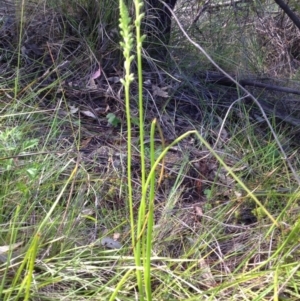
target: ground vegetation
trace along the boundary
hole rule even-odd
[[[0,289],[0,300],[299,300],[300,165],[299,157],[300,133],[300,42],[300,31],[290,15],[284,12],[279,1],[213,1],[149,1],[140,6],[140,1],[124,1],[122,11],[119,0],[90,1],[84,0],[1,0],[0,5]],[[300,8],[297,1],[290,1],[288,7],[295,18],[299,18]]]

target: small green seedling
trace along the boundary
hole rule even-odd
[[[119,125],[121,121],[120,120],[114,113],[108,113],[106,117],[108,121],[108,123],[115,127]]]

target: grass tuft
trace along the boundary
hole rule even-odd
[[[197,76],[197,72],[210,68],[211,64],[174,28],[168,63],[161,69],[145,70],[144,59],[142,23],[146,22],[141,1],[36,1],[30,2],[5,0],[0,7],[0,300],[271,300],[300,300],[299,247],[299,184],[295,175],[299,175],[299,148],[297,128],[269,114],[267,123],[236,87],[221,87]],[[273,61],[276,50],[268,48],[273,43],[279,44],[288,36],[291,43],[297,42],[297,35],[293,30],[265,45],[267,51],[261,52],[261,42],[268,39],[268,32],[262,30],[260,11],[273,33],[277,27],[278,13],[272,18],[270,13],[275,3],[255,4],[251,7],[246,3],[216,9],[211,6],[199,17],[199,21],[190,26],[199,10],[179,1],[175,13],[183,19],[190,35],[205,48],[215,62],[236,75],[268,73],[276,76],[297,77],[295,66],[286,64],[297,52],[286,53],[281,61]],[[282,96],[254,89],[259,100],[264,99],[270,105]],[[297,115],[297,96],[289,117]],[[295,79],[290,85],[294,88],[299,84]],[[284,17],[282,24],[290,24]]]

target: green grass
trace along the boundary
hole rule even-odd
[[[151,108],[143,107],[144,99],[136,79],[132,80],[131,54],[141,52],[134,44],[142,39],[132,26],[132,43],[125,42],[121,48],[116,40],[102,53],[96,51],[96,21],[85,31],[83,26],[75,35],[86,36],[81,45],[81,56],[71,55],[72,63],[66,69],[54,68],[52,82],[42,86],[43,75],[24,74],[24,64],[22,55],[16,63],[21,71],[14,82],[8,71],[0,79],[0,300],[296,300],[300,299],[299,248],[299,201],[300,193],[299,184],[283,156],[270,129],[251,116],[244,104],[234,105],[225,121],[220,119],[218,111],[207,108],[203,115],[206,119],[200,124],[185,115],[184,119],[190,127],[180,138],[163,143],[164,129],[159,123],[161,116],[152,122]],[[80,80],[85,89],[85,75],[94,72],[90,67],[120,56],[110,56],[109,50],[124,52],[127,64],[124,73],[124,99],[113,93],[97,98],[97,105],[85,99],[70,82],[76,82],[76,74],[84,74]],[[290,128],[272,123],[272,128],[284,146],[290,162],[299,175],[298,148],[286,142]],[[130,36],[129,26],[130,20],[123,16],[123,39]],[[114,113],[119,122],[116,126],[107,122],[108,113]],[[103,36],[118,27],[116,15]],[[142,83],[141,56],[136,64],[139,71],[135,76]],[[117,149],[116,153],[104,155],[101,146],[112,146],[109,150]],[[135,96],[139,93],[139,115],[135,115],[136,110]],[[182,148],[184,153],[180,159],[170,159]],[[97,112],[98,119],[87,116],[81,112]],[[111,20],[111,15],[100,8],[104,19]],[[190,151],[197,145],[198,154],[191,157]],[[121,86],[111,85],[112,91],[121,91]],[[204,109],[201,93],[196,94]],[[71,1],[74,12],[79,4]],[[78,23],[75,16],[71,16],[73,25]],[[217,138],[222,126],[224,134]],[[121,62],[115,62],[112,67],[120,66]],[[166,99],[165,109],[172,99]],[[104,97],[111,98],[103,105]],[[200,191],[196,197],[191,194]]]

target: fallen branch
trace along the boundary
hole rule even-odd
[[[281,92],[285,93],[289,93],[293,94],[300,95],[300,90],[269,84],[260,82],[258,77],[258,79],[253,80],[249,79],[242,79],[240,80],[236,79],[236,80],[242,87],[248,86],[262,88],[268,90]],[[206,71],[208,72],[197,74],[196,77],[204,79],[206,83],[210,83],[220,85],[232,87],[237,85],[231,79],[224,75],[219,73]],[[263,80],[265,79],[260,79]]]

